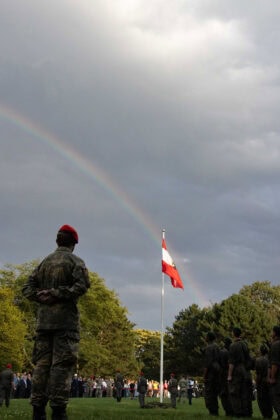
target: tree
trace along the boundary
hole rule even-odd
[[[144,371],[145,376],[150,379],[159,380],[160,372],[160,332],[142,329],[136,329],[136,339],[135,350],[136,358],[139,364],[140,369]]]
[[[15,370],[21,370],[25,359],[24,339],[26,332],[26,327],[23,321],[23,317],[21,311],[15,306],[14,301],[15,296],[13,290],[7,287],[0,287],[0,335],[1,339],[0,344],[0,362],[1,366],[11,362]]]
[[[267,341],[270,335],[271,328],[270,317],[264,312],[262,308],[246,296],[239,294],[234,294],[220,303],[214,305],[213,310],[216,321],[216,331],[217,336],[220,341],[227,336],[231,336],[233,327],[236,326],[240,327],[242,331],[242,335],[248,343],[249,348],[253,354],[257,354],[259,349],[260,344]]]
[[[280,323],[280,285],[272,286],[269,281],[264,281],[262,282],[255,282],[251,285],[243,286],[239,293],[240,295],[248,297],[253,303],[260,307],[271,320],[271,326]]]
[[[176,317],[172,328],[168,328],[165,340],[165,371],[173,371],[178,374],[187,374],[196,375],[201,373],[201,364],[202,350],[205,346],[203,329],[201,327],[202,321],[206,322],[206,319],[209,309],[200,309],[195,303],[186,309],[181,311]],[[206,328],[204,324],[205,331],[209,328]]]
[[[121,305],[119,299],[114,291],[110,290],[105,286],[104,281],[95,273],[90,273],[91,288],[80,300],[79,305],[81,316],[81,336],[79,364],[83,371],[100,374],[105,376],[114,374],[115,370],[119,369],[126,375],[135,375],[138,369],[138,365],[135,356],[135,333],[133,329],[134,325],[127,318],[127,309]]]
[[[24,324],[26,331],[22,345],[24,357],[23,364],[26,369],[33,369],[32,360],[33,338],[35,334],[36,324],[36,318],[37,304],[24,298],[21,291],[23,285],[27,280],[27,279],[30,274],[38,264],[39,260],[33,260],[33,261],[17,265],[6,264],[0,272],[0,286],[5,287],[13,291],[14,299],[14,303],[21,313],[21,320]]]

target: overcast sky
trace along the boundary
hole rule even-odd
[[[74,252],[84,259],[90,271],[98,272],[110,289],[114,289],[129,312],[129,318],[140,328],[160,330],[161,326],[161,231],[165,227],[167,247],[176,263],[185,287],[184,291],[172,288],[169,279],[165,278],[164,325],[171,326],[179,312],[196,302],[201,308],[238,292],[243,285],[265,280],[278,285],[280,272],[280,196],[279,192],[280,172],[280,55],[280,1],[219,0],[29,0],[0,0],[0,221],[1,235],[0,262],[19,264],[43,257],[54,249],[57,229],[67,222],[78,230],[80,241]]]

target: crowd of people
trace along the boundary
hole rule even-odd
[[[141,408],[145,407],[145,397],[155,399],[159,398],[161,389],[159,381],[146,379],[142,371],[137,379],[124,379],[118,370],[115,377],[105,378],[97,376],[84,377],[75,373],[72,378],[70,394],[70,398],[97,398],[114,397],[119,403],[123,397],[133,400],[138,400]],[[31,396],[32,382],[32,376],[31,372],[13,373],[11,364],[8,364],[0,373],[0,406],[5,402],[6,408],[10,406],[10,399],[24,398],[28,400]],[[187,402],[192,405],[192,399],[201,395],[203,391],[198,382],[187,376],[182,376],[178,382],[174,374],[171,373],[170,380],[165,380],[163,384],[163,391],[162,397],[171,399],[171,406],[176,408],[176,401],[183,403]]]
[[[96,376],[84,377],[77,374],[74,374],[71,385],[71,391],[70,396],[73,398],[79,397],[80,398],[87,398],[92,397],[96,398],[113,397],[115,396],[115,382],[114,378],[104,378],[100,376]],[[178,402],[184,402],[188,401],[191,405],[191,399],[202,395],[203,390],[201,385],[200,385],[190,377],[182,376],[178,383]],[[124,379],[122,387],[121,396],[123,398],[137,399],[139,394],[139,385],[137,380]],[[160,383],[156,380],[145,380],[146,391],[145,396],[152,398],[160,398]],[[163,384],[163,398],[170,398],[170,393],[168,389],[169,381],[165,380]],[[141,383],[143,385],[143,377]]]

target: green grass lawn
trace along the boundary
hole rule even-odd
[[[127,420],[141,419],[152,420],[164,418],[167,419],[201,419],[201,420],[213,418],[209,416],[204,404],[204,398],[193,399],[193,403],[190,407],[189,403],[177,404],[176,410],[170,407],[166,408],[148,408],[140,409],[137,399],[133,400],[125,398],[118,404],[114,398],[102,398],[98,399],[94,398],[76,398],[70,400],[68,407],[68,412],[69,420],[111,419],[120,420],[124,419]],[[11,404],[8,410],[5,406],[0,407],[0,419],[32,420],[32,408],[28,400],[11,400]],[[254,414],[253,418],[258,419],[262,418],[256,403],[254,400],[253,407]],[[219,419],[229,419],[225,417],[221,407]],[[47,411],[48,415],[48,420],[51,419],[51,411],[48,407]],[[146,398],[146,404],[156,400],[154,399]],[[164,400],[165,405],[170,404],[170,400]],[[157,403],[160,399],[156,399]]]

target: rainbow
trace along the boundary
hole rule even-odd
[[[84,156],[71,146],[30,119],[12,108],[0,104],[0,117],[6,121],[22,130],[46,145],[73,165],[82,173],[89,177],[99,186],[118,202],[121,207],[136,220],[139,225],[143,228],[157,247],[161,247],[161,229],[157,227],[150,217],[142,211],[124,191],[112,179],[104,170]],[[197,283],[188,275],[187,283],[191,286],[196,300],[201,306],[209,306],[209,300],[205,297],[197,286]]]

